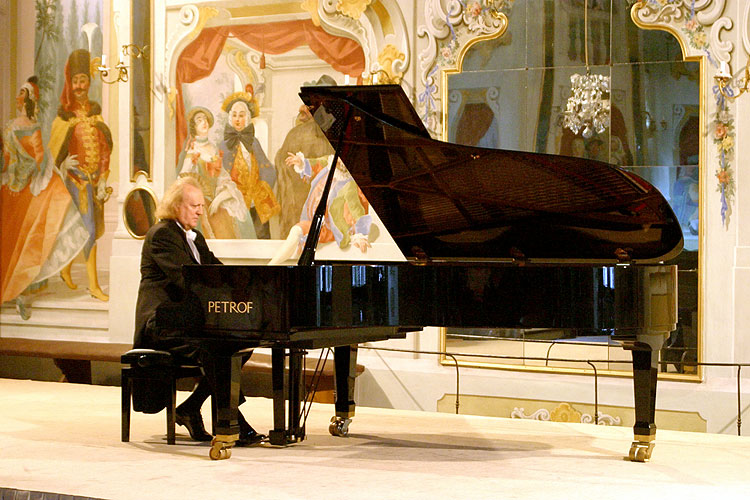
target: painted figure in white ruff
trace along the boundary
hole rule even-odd
[[[255,135],[254,126],[251,120],[257,113],[258,105],[251,88],[247,91],[233,93],[223,101],[222,110],[228,114],[228,121],[224,133],[224,140],[221,146],[224,167],[230,175],[242,194],[253,219],[256,234],[258,239],[270,239],[269,219],[280,212],[281,208],[273,191],[276,178],[276,171],[268,159]]]

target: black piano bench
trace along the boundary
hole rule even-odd
[[[121,356],[121,386],[122,390],[121,419],[121,442],[128,442],[130,434],[130,421],[131,397],[133,404],[133,411],[154,414],[166,408],[167,412],[167,444],[175,444],[175,417],[177,380],[183,378],[200,377],[204,374],[199,366],[181,364],[174,358],[170,352],[150,349],[132,349]]]

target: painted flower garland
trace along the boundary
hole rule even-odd
[[[719,91],[718,87],[714,87],[714,94],[717,102],[712,129],[712,135],[713,141],[719,152],[719,165],[715,174],[718,181],[717,190],[721,195],[721,210],[722,222],[726,225],[729,207],[733,200],[735,192],[734,178],[730,160],[733,156],[735,143],[734,120],[728,109],[727,100]]]
[[[729,207],[733,202],[735,191],[734,177],[731,162],[734,152],[735,138],[734,121],[728,106],[727,98],[720,92],[718,86],[713,86],[713,92],[716,104],[716,110],[713,116],[713,122],[709,129],[714,143],[718,151],[719,164],[715,174],[718,182],[717,189],[721,197],[721,207],[720,212],[723,224],[728,223]],[[704,27],[697,21],[694,8],[695,1],[693,0],[690,7],[690,15],[686,19],[683,29],[692,47],[704,52],[710,64],[718,68],[718,62],[712,56]],[[731,93],[731,89],[727,88],[725,92]]]

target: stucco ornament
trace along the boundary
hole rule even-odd
[[[427,128],[432,134],[437,136],[442,128],[442,114],[440,110],[442,76],[439,70],[446,71],[456,70],[461,56],[467,47],[477,41],[501,36],[507,28],[509,15],[513,5],[513,0],[450,0],[444,4],[441,0],[426,0],[424,4],[424,17],[427,23],[417,27],[417,36],[426,39],[427,45],[419,54],[420,77],[423,90],[418,96],[417,108]]]
[[[573,408],[570,404],[566,403],[562,403],[551,412],[551,417],[552,421],[561,422],[568,422],[581,423],[581,413]]]
[[[343,14],[354,19],[359,19],[367,8],[372,2],[372,0],[337,0],[336,9]]]
[[[372,72],[369,76],[364,79],[366,83],[370,84],[374,83],[383,84],[400,84],[403,77],[403,71],[396,71],[394,67],[402,66],[406,57],[404,53],[400,52],[394,45],[387,44],[378,56],[378,63],[377,70]]]

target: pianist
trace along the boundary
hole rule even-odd
[[[178,179],[167,191],[155,214],[159,220],[147,233],[143,244],[140,269],[141,276],[136,307],[136,324],[133,347],[168,350],[176,357],[199,363],[202,356],[201,349],[174,338],[163,338],[155,324],[156,309],[180,302],[184,296],[185,286],[181,266],[189,264],[221,264],[220,260],[210,251],[202,234],[195,229],[205,208],[204,196],[197,180],[189,175]],[[176,410],[176,422],[187,428],[192,438],[198,441],[210,441],[213,437],[206,432],[200,410],[206,399],[211,395],[213,381],[206,377],[201,379],[192,393]],[[239,413],[240,433],[237,445],[247,445],[260,442],[264,436],[256,432]]]

